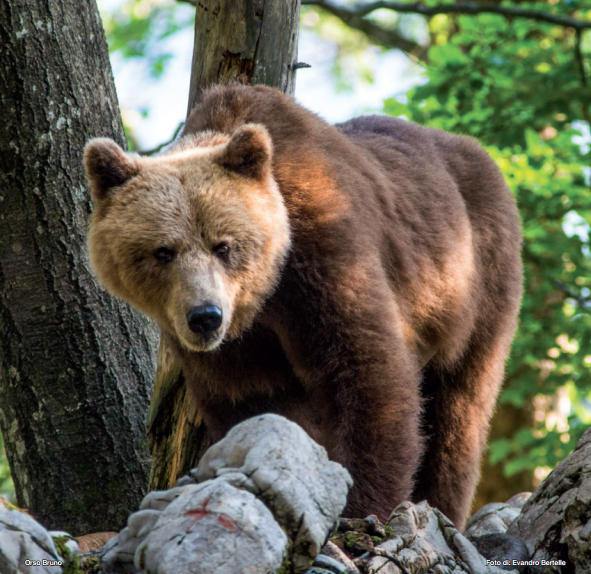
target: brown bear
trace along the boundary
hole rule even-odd
[[[100,281],[115,295],[124,299],[159,322],[163,338],[181,364],[188,387],[202,414],[211,440],[219,439],[237,422],[263,412],[277,412],[298,423],[352,473],[354,484],[345,513],[358,517],[373,513],[383,518],[403,499],[428,500],[461,527],[465,521],[479,472],[479,462],[516,324],[521,293],[520,224],[515,202],[495,164],[474,140],[387,117],[362,117],[333,127],[272,88],[236,86],[211,88],[190,115],[180,140],[159,157],[147,158],[125,153],[111,139],[90,140],[83,156],[95,206],[88,235],[91,260]]]

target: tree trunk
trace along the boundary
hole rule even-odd
[[[297,57],[297,40],[300,0],[212,0],[196,3],[195,37],[188,111],[198,104],[204,89],[218,83],[240,82],[247,84],[263,84],[278,88],[286,93],[293,93],[295,86],[295,64]],[[180,369],[164,344],[159,351],[157,374],[148,419],[148,431],[152,456],[152,468],[150,478],[150,489],[170,488],[178,477],[194,467],[210,443],[200,416],[187,396]]]
[[[19,504],[27,507],[44,525],[77,533],[121,528],[131,508],[135,509],[146,487],[149,459],[145,443],[145,417],[151,386],[155,332],[149,324],[97,287],[91,276],[84,242],[90,205],[82,165],[82,149],[90,136],[112,136],[121,144],[125,143],[101,20],[94,2],[27,0],[0,2],[0,108],[3,114],[0,130],[0,420]]]
[[[295,71],[300,0],[211,0],[207,2],[196,2],[195,37],[189,99],[188,112],[199,102],[203,89],[215,84],[237,82],[248,84],[263,84],[278,88],[285,93],[293,94],[295,86]]]

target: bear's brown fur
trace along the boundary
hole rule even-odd
[[[95,206],[89,237],[90,254],[99,279],[112,291],[156,319],[176,356],[213,441],[246,417],[268,411],[282,414],[302,425],[355,478],[346,513],[358,516],[374,513],[383,518],[403,499],[428,500],[461,526],[466,518],[478,475],[479,462],[516,323],[521,290],[520,235],[516,205],[494,163],[475,141],[388,117],[365,117],[332,127],[279,92],[263,87],[213,87],[189,117],[181,140],[162,156],[147,159],[123,153],[111,140],[91,140],[84,155]]]

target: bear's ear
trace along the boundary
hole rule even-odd
[[[136,158],[127,154],[112,140],[108,138],[95,138],[88,142],[84,151],[84,166],[93,197],[97,199],[104,199],[113,187],[121,185],[139,172],[139,166]]]
[[[272,150],[271,138],[266,128],[260,124],[244,124],[233,133],[231,139],[225,146],[221,154],[216,158],[216,162],[225,169],[246,177],[258,180],[262,180],[267,174],[271,164]]]

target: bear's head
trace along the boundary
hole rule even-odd
[[[202,351],[215,349],[223,340],[237,337],[249,326],[276,285],[290,245],[290,231],[288,213],[271,169],[272,145],[268,131],[259,124],[244,124],[230,136],[208,132],[183,138],[173,149],[157,157],[148,158],[126,153],[113,140],[101,138],[92,140],[85,147],[84,162],[93,200],[93,208],[88,237],[91,263],[99,279],[109,291],[155,319],[163,329],[173,335],[188,349]]]

